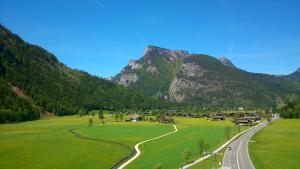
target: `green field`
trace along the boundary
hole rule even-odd
[[[257,169],[275,168],[278,169],[299,169],[300,163],[299,158],[300,160],[300,120],[281,120],[276,121],[271,125],[270,125],[258,133],[251,139],[255,142],[249,143],[250,149],[250,155],[253,162],[256,168]]]
[[[198,148],[197,144],[200,138],[204,139],[211,145],[209,150],[214,150],[227,140],[224,132],[225,126],[231,126],[232,130],[232,135],[237,133],[237,129],[231,122],[227,121],[211,121],[201,118],[176,118],[178,128],[178,132],[172,135],[150,142],[146,143],[141,146],[142,154],[137,160],[130,164],[127,168],[139,169],[142,168],[153,168],[158,165],[162,165],[160,167],[169,169],[174,168],[178,168],[185,163],[183,156],[183,152],[187,149],[191,151],[192,155],[190,160],[194,160],[199,158]]]
[[[113,122],[112,117],[106,116],[106,124],[103,126],[98,118],[94,117],[94,125],[87,127],[88,123],[88,117],[69,116],[65,117],[52,117],[47,119],[20,123],[8,124],[0,125],[0,168],[7,169],[15,168],[22,169],[48,169],[52,168],[61,169],[68,168],[81,169],[104,168],[110,168],[117,162],[131,153],[131,150],[123,147],[117,144],[100,141],[102,140],[118,142],[131,148],[138,142],[164,134],[175,130],[171,125],[166,125],[153,122]],[[196,160],[199,156],[197,150],[197,142],[201,138],[209,142],[211,151],[226,141],[224,130],[226,126],[231,126],[231,131],[232,135],[238,132],[235,126],[229,121],[211,121],[199,118],[176,118],[178,132],[174,134],[141,145],[142,155],[127,168],[152,168],[158,164],[165,168],[178,168],[184,161],[182,154],[185,149],[189,149],[192,153],[191,160]],[[87,138],[93,138],[97,140],[93,140],[78,138],[68,130],[76,128],[75,132]]]
[[[87,127],[89,118],[85,117],[67,116],[69,117],[54,117],[49,119],[20,123],[0,125],[0,169],[11,169],[15,168],[22,169],[64,169],[68,168],[77,169],[110,168],[113,164],[129,154],[130,150],[114,144],[81,139],[69,132],[69,129],[80,128],[78,132],[84,135],[109,140],[117,141],[132,146],[133,144],[148,138],[154,137],[173,130],[173,127],[168,125],[159,125],[156,123],[145,122],[137,123],[117,123],[109,122],[103,126],[98,121],[93,127]]]

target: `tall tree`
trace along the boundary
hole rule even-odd
[[[226,126],[224,132],[227,139],[228,140],[230,140],[231,136],[231,128],[228,126]]]
[[[102,110],[100,110],[98,114],[98,117],[103,125],[105,124],[104,115]]]
[[[191,156],[191,151],[187,149],[186,150],[185,149],[183,153],[183,157],[186,161],[186,164],[188,164],[190,156]]]
[[[205,147],[205,141],[202,139],[201,138],[198,142],[198,148],[200,157],[204,156],[203,155],[203,154]]]
[[[91,126],[93,122],[93,118],[91,117],[89,117],[89,128]]]

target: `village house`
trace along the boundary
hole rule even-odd
[[[252,115],[247,115],[237,120],[237,123],[240,125],[250,125],[261,120],[261,117],[260,116],[255,114],[250,114]]]
[[[217,114],[213,116],[212,120],[225,120],[225,115],[221,114]]]

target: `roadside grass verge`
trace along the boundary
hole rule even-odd
[[[207,169],[216,168],[216,169],[221,167],[220,164],[221,161],[221,165],[222,164],[224,153],[227,147],[225,148],[224,148],[217,154],[205,160],[200,162],[200,163],[193,165],[195,166],[190,167],[190,169]]]

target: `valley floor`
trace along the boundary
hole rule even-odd
[[[96,138],[111,141],[115,141],[133,147],[134,144],[145,139],[154,137],[173,130],[173,126],[161,125],[154,123],[147,122],[135,123],[123,123],[109,122],[104,125],[100,124],[98,119],[94,118],[95,124],[91,127],[87,127],[88,123],[88,117],[67,116],[69,117],[54,117],[49,119],[20,123],[0,125],[0,168],[37,169],[53,169],[51,168],[62,169],[68,168],[77,169],[110,168],[121,159],[131,153],[131,151],[119,145],[106,142],[101,142],[93,140],[82,139],[77,137],[68,130],[78,128],[78,133],[91,138]]]
[[[153,122],[113,122],[112,118],[106,115],[107,123],[102,125],[99,119],[94,116],[94,125],[87,127],[88,123],[88,116],[78,117],[79,116],[58,117],[52,117],[48,119],[19,123],[0,125],[0,168],[16,168],[47,169],[54,168],[61,169],[68,168],[77,169],[110,168],[116,163],[131,153],[134,146],[138,142],[170,132],[174,130],[172,125],[166,125]],[[175,118],[178,131],[174,134],[140,145],[141,156],[131,163],[127,168],[153,168],[159,165],[163,168],[169,169],[178,168],[185,163],[183,156],[184,150],[189,150],[191,153],[190,161],[195,160],[199,157],[198,148],[198,143],[199,139],[203,139],[210,144],[209,151],[213,150],[226,141],[224,130],[226,126],[231,126],[231,136],[237,134],[237,129],[229,120],[223,121],[212,121],[200,118]],[[81,136],[91,139],[81,139],[69,131],[72,129]]]
[[[254,136],[251,143],[249,143],[249,151],[251,159],[254,164],[256,169],[265,169],[269,168],[284,169],[298,169],[300,165],[300,120],[293,119],[289,120],[282,119],[273,122],[273,123],[256,134]]]

